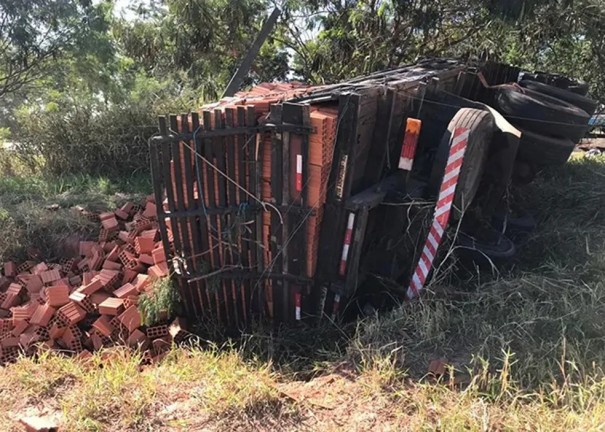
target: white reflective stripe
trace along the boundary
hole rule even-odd
[[[433,247],[436,252],[439,246],[439,242],[434,238],[433,234],[429,232],[428,236],[428,240],[429,242]]]
[[[296,305],[295,312],[296,320],[301,320],[301,308],[297,306]]]
[[[434,259],[434,257],[428,247],[425,247],[424,252],[423,252],[426,256],[430,264],[431,263],[432,263]]]
[[[449,165],[461,158],[463,157],[466,149],[466,147],[465,147],[448,157],[447,165]]]
[[[296,172],[300,174],[302,173],[302,165],[303,161],[302,156],[303,155],[297,154],[296,159]]]
[[[444,227],[436,220],[435,220],[432,227],[434,228],[439,238],[438,241],[439,242],[443,235],[444,231]]]
[[[410,299],[414,298],[416,294],[414,292],[411,287],[409,289],[408,287],[407,293],[407,297]]]
[[[404,170],[410,171],[412,168],[413,164],[413,160],[409,158],[401,157],[400,156],[398,168]]]
[[[450,211],[452,206],[452,202],[447,202],[449,203],[445,204],[436,210],[434,217],[436,218]]]
[[[346,262],[347,260],[349,249],[349,244],[345,244],[343,247],[342,255],[341,260]]]
[[[429,270],[428,270],[424,261],[421,257],[418,263],[422,271],[425,276],[428,275]]]
[[[418,290],[422,288],[422,284],[417,273],[414,273],[412,280]]]
[[[339,294],[335,294],[334,298],[334,302],[337,303],[339,303],[341,298]]]
[[[347,229],[348,230],[352,230],[353,228],[355,218],[355,214],[354,213],[350,213],[348,218]]]
[[[454,193],[456,188],[456,184],[454,184],[452,185],[446,189],[440,192],[437,203],[438,206],[439,204],[439,202],[446,198]]]
[[[452,140],[452,144],[451,147],[453,147],[461,142],[465,140],[468,140],[469,134],[470,131],[467,128],[465,131],[458,135],[455,135]]]
[[[461,167],[457,167],[457,168],[448,173],[444,176],[442,184],[443,183],[445,183],[455,177],[458,176],[461,170]]]

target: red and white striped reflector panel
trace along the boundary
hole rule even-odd
[[[412,168],[417,146],[422,123],[421,120],[413,118],[408,118],[406,122],[406,128],[400,156],[398,168],[404,170],[411,171]]]
[[[439,246],[448,223],[459,177],[469,136],[469,129],[463,128],[457,128],[454,132],[447,162],[433,218],[432,224],[423,249],[418,263],[407,291],[407,299],[415,298],[423,288],[431,268]]]
[[[298,321],[302,320],[301,319],[301,308],[302,304],[301,293],[297,291],[294,295],[295,303],[295,319]]]
[[[341,299],[339,294],[335,294],[332,308],[332,314],[331,319],[334,320],[335,320],[336,316],[337,315],[339,311],[340,301]]]
[[[296,168],[295,187],[297,192],[301,192],[303,188],[303,160],[302,155],[298,154],[296,156]]]
[[[341,259],[339,270],[339,274],[343,277],[346,273],[346,270],[349,251],[352,240],[352,236],[354,223],[355,219],[355,213],[349,213],[348,221],[346,230]]]

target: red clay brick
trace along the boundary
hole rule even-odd
[[[34,292],[38,292],[43,288],[44,284],[40,276],[38,275],[32,275],[27,281],[26,286],[27,290],[31,293]]]
[[[130,269],[124,269],[123,273],[122,284],[129,283],[133,281],[137,277],[138,273]]]
[[[77,353],[83,350],[83,348],[81,339],[82,335],[81,331],[74,325],[70,325],[65,331],[61,339],[65,345],[68,349]]]
[[[115,216],[119,219],[123,220],[127,220],[129,218],[129,214],[121,209],[118,209],[114,211]]]
[[[40,305],[35,311],[32,316],[30,320],[30,324],[41,326],[46,326],[57,310],[48,304],[44,305]]]
[[[107,336],[107,337],[111,336],[111,335],[113,331],[113,327],[110,323],[110,319],[105,315],[101,315],[92,325],[93,328],[101,334]]]
[[[43,284],[47,285],[57,280],[61,279],[61,275],[59,271],[60,270],[52,269],[40,273],[40,275],[39,275],[42,280]]]
[[[92,313],[95,311],[95,307],[91,300],[91,296],[88,296],[83,293],[78,291],[75,291],[69,295],[69,299],[75,303],[83,309],[88,313]]]
[[[141,254],[138,259],[141,264],[145,265],[150,266],[154,265],[154,262],[152,256],[148,254]]]
[[[17,347],[19,344],[19,337],[9,336],[4,338],[0,341],[0,345],[4,348],[13,347]]]
[[[7,292],[5,293],[4,294],[4,300],[1,305],[0,303],[0,308],[5,309],[9,309],[14,306],[18,305],[20,301],[19,296],[13,293]]]
[[[51,324],[49,330],[49,335],[50,339],[55,340],[61,338],[64,334],[68,326],[64,323],[58,320],[57,321]]]
[[[126,327],[129,333],[134,332],[141,324],[141,316],[139,311],[136,306],[130,306],[130,307],[123,312],[123,313],[118,316],[119,321]]]
[[[119,260],[119,256],[120,250],[119,246],[116,245],[110,250],[106,256],[106,261],[118,262]]]
[[[149,267],[148,271],[148,275],[153,278],[160,278],[167,277],[169,272],[168,267],[166,262],[162,262],[153,266]]]
[[[49,268],[47,264],[43,262],[42,262],[35,265],[31,268],[31,273],[34,274],[39,275],[44,272],[48,270],[49,270]]]
[[[94,331],[90,333],[90,339],[92,343],[94,350],[99,351],[102,347],[103,349],[104,344],[103,340],[101,336],[97,331]]]
[[[148,275],[140,274],[138,274],[133,282],[133,284],[137,289],[138,292],[142,292],[151,284],[152,280]]]
[[[118,234],[118,239],[125,243],[128,243],[130,240],[129,233],[126,231],[120,231]]]
[[[152,238],[148,238],[140,236],[135,238],[135,242],[134,244],[137,255],[145,254],[150,255],[153,250],[155,246],[155,242]]]
[[[70,277],[69,280],[70,285],[75,286],[77,286],[81,284],[82,282],[82,277],[80,276],[72,276],[74,277]]]
[[[148,338],[153,339],[166,336],[169,334],[168,327],[169,326],[163,325],[157,325],[155,326],[147,327],[146,332]]]
[[[145,206],[145,210],[142,214],[144,217],[149,219],[158,217],[157,216],[157,209],[155,203],[148,201]]]
[[[124,299],[129,296],[134,295],[136,295],[138,292],[135,286],[130,283],[126,283],[119,288],[115,291],[114,291],[113,295],[118,298]]]
[[[96,276],[95,276],[89,284],[85,285],[78,290],[86,295],[90,295],[104,288],[104,284],[100,277]]]
[[[100,291],[91,295],[90,298],[91,302],[98,307],[105,300],[110,297],[110,296],[111,295],[104,291]]]
[[[70,301],[69,303],[61,307],[58,311],[58,315],[66,322],[70,324],[75,324],[79,322],[85,318],[86,312],[79,306],[75,302]]]
[[[4,264],[4,275],[8,277],[15,277],[17,274],[17,266],[14,262],[10,261]]]
[[[118,262],[114,262],[106,259],[103,263],[102,268],[102,269],[111,270],[118,270],[118,271],[122,269],[122,264]]]
[[[13,323],[18,321],[30,319],[35,312],[39,305],[35,302],[30,302],[26,304],[18,307],[11,308],[12,316]]]
[[[106,315],[110,315],[114,316],[118,315],[122,313],[124,309],[123,300],[114,297],[110,297],[100,303],[98,307],[99,313]]]
[[[119,225],[117,219],[113,213],[108,213],[109,217],[105,217],[107,218],[101,220],[101,224],[104,229],[109,231],[113,231],[118,229]]]
[[[152,252],[153,264],[159,264],[163,262],[166,262],[166,255],[163,247],[155,248]]]
[[[46,288],[45,290],[48,304],[53,307],[59,307],[64,305],[68,303],[69,299],[70,291],[68,286],[64,285],[55,285]]]
[[[16,323],[15,324],[15,325],[12,331],[11,330],[11,335],[17,337],[21,334],[30,326],[29,322],[25,321],[20,321]]]
[[[124,204],[120,209],[122,211],[129,214],[129,215],[133,212],[134,206],[135,205],[131,202],[128,202]]]

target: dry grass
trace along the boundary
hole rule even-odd
[[[534,211],[540,225],[524,250],[518,263],[496,275],[461,273],[442,278],[423,299],[383,315],[340,328],[329,323],[319,328],[300,328],[275,335],[260,331],[221,349],[214,347],[174,348],[160,364],[140,368],[138,354],[123,350],[98,354],[86,364],[50,353],[37,360],[25,359],[0,370],[0,398],[7,414],[0,416],[0,430],[11,430],[20,415],[45,412],[58,414],[66,430],[333,430],[503,430],[585,431],[605,429],[605,281],[605,217],[605,190],[599,186],[605,176],[605,159],[579,160],[544,174],[518,198]],[[439,381],[427,375],[429,361],[436,358],[446,358],[450,369]]]

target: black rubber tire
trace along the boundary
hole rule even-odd
[[[555,87],[567,90],[579,95],[584,96],[588,93],[589,88],[588,84],[582,81],[573,79],[562,75],[539,72],[533,73],[524,73],[522,76],[522,80],[529,80],[551,85]]]
[[[549,136],[537,134],[527,130],[521,130],[522,134],[518,150],[517,159],[531,162],[538,166],[561,165],[566,163],[575,146],[574,142],[566,138]]]
[[[593,115],[597,107],[598,103],[591,99],[568,90],[555,87],[551,85],[529,80],[523,80],[518,83],[519,85],[525,88],[545,94],[567,102],[581,109],[591,116]]]
[[[588,121],[590,117],[586,112],[575,106],[564,101],[515,85],[507,84],[493,87],[494,95],[493,102],[496,108],[514,125],[540,134],[566,137],[576,143],[585,135],[589,128]]]
[[[493,135],[495,128],[493,117],[489,111],[472,108],[461,108],[451,120],[440,142],[433,164],[429,181],[428,189],[431,196],[437,197],[443,179],[453,137],[454,130],[458,128],[469,128],[469,136],[463,162],[459,176],[453,203],[452,217],[457,220],[473,201],[480,184]]]
[[[457,252],[463,261],[470,260],[478,267],[489,269],[493,267],[511,262],[515,258],[517,253],[517,249],[513,241],[500,233],[498,242],[491,242],[489,243],[477,240],[471,236],[464,233],[460,232],[456,238]]]

